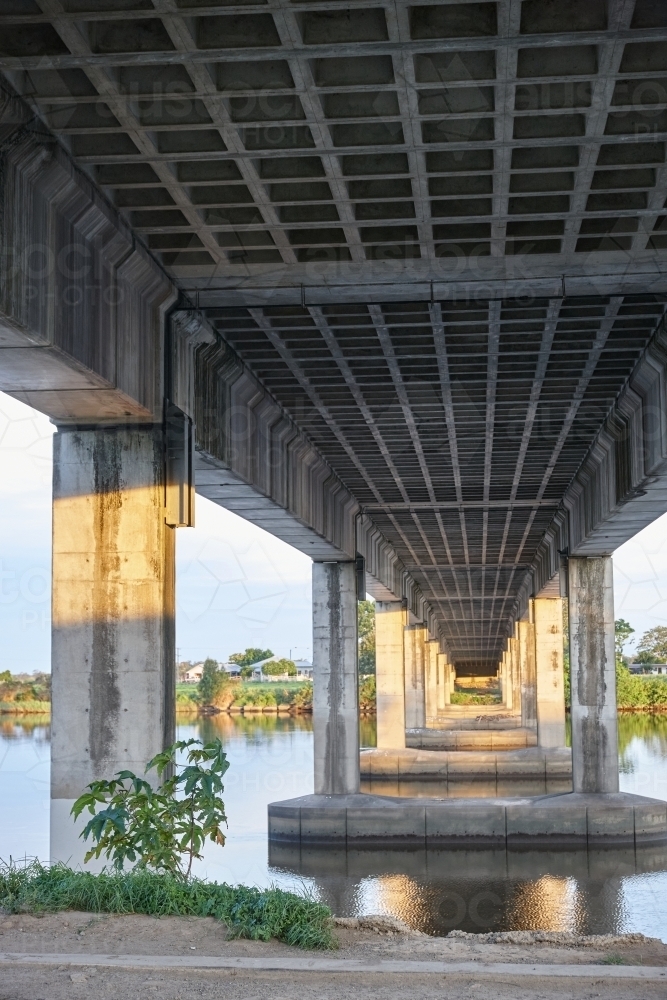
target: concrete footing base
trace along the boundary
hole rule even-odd
[[[269,840],[278,843],[305,843],[360,847],[464,846],[469,848],[496,845],[575,847],[631,845],[667,842],[667,802],[623,793],[592,795],[570,793],[522,799],[404,799],[362,794],[331,796],[310,795],[268,805]]]
[[[464,751],[473,750],[485,751],[522,749],[537,746],[537,735],[535,730],[520,727],[504,728],[469,728],[443,729],[437,728],[415,729],[406,731],[406,747],[417,749]]]
[[[515,780],[572,780],[572,757],[570,748],[545,749],[533,748],[492,752],[420,750],[409,748],[402,750],[362,750],[360,756],[360,771],[362,780],[426,781],[455,782]]]

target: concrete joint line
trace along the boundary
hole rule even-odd
[[[183,970],[206,969],[215,970],[238,969],[249,971],[299,972],[359,974],[444,974],[491,978],[501,975],[516,977],[623,979],[667,981],[667,967],[647,966],[625,966],[553,964],[485,963],[474,961],[455,962],[402,960],[386,961],[364,961],[352,959],[273,957],[260,958],[242,957],[177,956],[14,953],[0,953],[0,966],[80,966],[101,968]]]

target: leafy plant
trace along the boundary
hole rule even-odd
[[[196,739],[175,742],[148,762],[146,773],[154,769],[159,779],[166,773],[171,774],[156,789],[146,780],[128,770],[120,771],[114,779],[94,781],[74,803],[71,812],[76,819],[86,808],[93,816],[81,833],[84,840],[91,838],[95,844],[85,855],[84,862],[105,855],[119,871],[128,861],[140,868],[147,868],[189,878],[194,858],[201,858],[201,850],[207,838],[222,845],[226,842],[220,826],[227,823],[221,796],[224,789],[222,778],[229,766],[220,738],[204,744]],[[177,753],[187,750],[187,764],[177,762]]]

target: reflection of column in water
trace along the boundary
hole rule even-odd
[[[591,934],[621,933],[625,928],[625,919],[622,888],[622,878],[601,879],[588,879],[581,886],[585,916],[585,925],[582,929],[582,933]]]
[[[429,931],[433,923],[432,906],[433,900],[429,897],[433,895],[431,888],[404,874],[381,875],[376,881],[376,896],[379,908],[378,912],[390,915],[402,920],[414,929]],[[423,858],[420,851],[418,864],[423,865]]]
[[[583,915],[581,894],[576,879],[545,875],[533,881],[519,883],[515,888],[509,903],[506,919],[506,928],[513,930],[535,930],[576,932],[580,930]]]

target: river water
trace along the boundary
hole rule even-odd
[[[501,929],[540,929],[603,933],[635,930],[667,940],[667,847],[654,847],[635,850],[561,851],[451,850],[349,851],[278,848],[267,850],[267,803],[312,792],[312,729],[309,717],[223,717],[180,719],[177,738],[223,739],[231,765],[224,782],[229,834],[225,848],[210,844],[197,868],[197,875],[214,880],[306,891],[328,903],[338,916],[391,913],[419,929],[441,935],[456,927],[476,932]],[[49,718],[32,717],[28,722],[5,716],[0,717],[0,858],[49,857]],[[619,746],[622,790],[667,800],[667,718],[627,714],[619,718]],[[362,744],[374,744],[373,724],[362,723]]]

